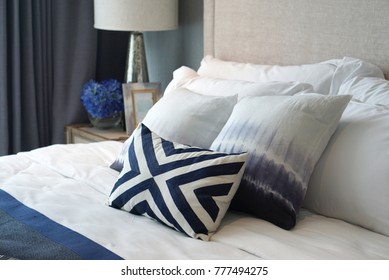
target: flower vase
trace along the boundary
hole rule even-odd
[[[98,129],[110,129],[117,126],[120,122],[122,117],[122,113],[120,112],[116,112],[111,115],[103,118],[96,118],[92,116],[92,115],[88,113],[88,116],[90,121],[92,125]]]

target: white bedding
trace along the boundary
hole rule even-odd
[[[227,213],[219,229],[209,242],[196,240],[145,217],[133,215],[107,206],[107,199],[119,173],[109,168],[122,148],[122,143],[109,141],[89,144],[55,145],[15,155],[0,157],[0,188],[13,196],[23,203],[71,229],[78,232],[102,245],[125,259],[339,259],[389,259],[389,237],[337,220],[314,214],[305,210],[301,210],[297,226],[288,232],[265,221],[241,213],[233,212]]]

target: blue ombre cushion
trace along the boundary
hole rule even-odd
[[[285,229],[291,229],[296,223],[296,218],[303,201],[311,174],[330,138],[336,129],[340,118],[350,99],[350,96],[327,96],[316,94],[304,94],[293,96],[278,96],[248,97],[241,100],[235,107],[232,114],[221,132],[212,144],[210,149],[228,153],[235,153],[247,151],[249,155],[246,168],[239,188],[231,204],[231,209],[252,213],[258,217],[269,221]]]
[[[144,124],[140,124],[133,134],[133,139],[129,147],[123,168],[109,198],[109,206],[127,211],[134,214],[145,215],[192,237],[207,240],[217,229],[228,208],[240,182],[244,170],[247,153],[229,154],[211,151],[179,144],[165,140],[149,130]]]

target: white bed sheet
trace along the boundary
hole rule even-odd
[[[38,211],[52,219],[82,234],[107,248],[125,259],[338,259],[389,259],[389,237],[335,219],[331,219],[302,210],[297,226],[291,232],[281,229],[265,221],[254,218],[245,214],[232,212],[226,215],[218,232],[212,237],[210,242],[195,240],[145,217],[133,215],[107,206],[108,196],[119,174],[109,167],[121,150],[122,143],[111,141],[89,144],[55,145],[15,155],[0,157],[0,187],[26,205]]]

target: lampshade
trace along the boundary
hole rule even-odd
[[[174,29],[178,27],[178,0],[94,0],[94,14],[95,18],[94,25],[96,29],[123,31],[158,31]]]

